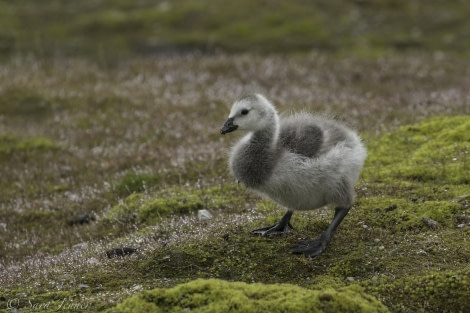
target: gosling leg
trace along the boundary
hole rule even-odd
[[[288,235],[290,231],[290,228],[293,229],[292,225],[290,224],[290,220],[292,216],[293,212],[288,210],[281,219],[280,221],[273,225],[267,227],[256,229],[252,231],[251,230],[251,234],[258,234],[262,236],[286,235]]]
[[[326,248],[326,247],[331,240],[334,233],[336,229],[343,219],[349,212],[350,208],[337,207],[335,210],[335,214],[333,219],[327,229],[318,239],[314,240],[306,240],[298,242],[296,246],[290,250],[291,252],[297,254],[303,254],[309,258],[313,258],[321,254]]]

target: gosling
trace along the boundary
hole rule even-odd
[[[221,135],[238,130],[244,130],[250,132],[233,146],[229,160],[229,167],[232,175],[240,182],[288,209],[279,222],[273,225],[253,230],[251,233],[263,236],[287,235],[292,227],[290,220],[295,210],[313,210],[332,203],[335,207],[334,218],[324,233],[317,240],[306,240],[298,242],[291,252],[313,258],[321,254],[331,240],[336,229],[351,208],[354,198],[354,187],[367,154],[366,150],[357,134],[350,129],[334,120],[321,116],[314,116],[307,113],[299,113],[280,119],[275,107],[263,96],[258,93],[240,98],[233,104],[228,118],[221,129]]]

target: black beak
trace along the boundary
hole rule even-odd
[[[238,125],[234,125],[233,122],[234,119],[233,118],[228,118],[222,127],[221,130],[221,134],[225,134],[236,130],[238,127]]]

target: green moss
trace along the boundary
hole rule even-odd
[[[448,117],[431,118],[415,126],[405,126],[394,132],[385,135],[377,141],[372,142],[368,145],[369,151],[368,161],[365,167],[364,175],[367,179],[389,181],[393,179],[407,179],[428,182],[462,184],[470,183],[470,178],[468,174],[470,170],[470,116]]]
[[[0,154],[8,154],[16,152],[44,151],[50,149],[54,149],[58,147],[58,145],[48,138],[44,137],[40,137],[20,138],[14,135],[10,134],[0,135]]]
[[[143,194],[137,193],[136,194],[132,194],[127,197],[123,202],[115,206],[108,211],[104,217],[104,220],[109,220],[111,221],[116,220],[124,222],[132,222],[137,220],[138,212],[140,208],[149,198],[149,197]]]
[[[144,292],[123,302],[107,312],[181,312],[186,310],[194,312],[314,312],[389,312],[379,301],[365,293],[363,289],[357,286],[347,287],[335,290],[327,289],[320,291],[304,289],[297,286],[285,284],[267,285],[258,283],[254,284],[249,284],[238,282],[228,282],[214,279],[208,280],[199,279],[168,289],[156,289]]]
[[[452,226],[452,216],[458,212],[461,207],[458,203],[446,201],[427,201],[420,203],[405,199],[400,199],[382,196],[380,197],[362,198],[358,200],[357,204],[361,211],[361,216],[367,216],[366,220],[368,225],[396,231],[413,230],[425,227],[422,221],[422,217],[428,217],[446,226]]]
[[[242,198],[233,186],[219,186],[205,189],[171,188],[161,190],[151,196],[140,193],[131,194],[121,203],[110,209],[105,216],[104,220],[118,220],[122,222],[134,222],[150,224],[154,223],[164,217],[187,214],[197,211],[204,208],[213,210],[224,209],[228,209],[242,203]]]
[[[465,116],[449,117],[443,116],[429,119],[415,126],[405,126],[391,133],[386,134],[379,139],[368,144],[369,156],[363,172],[363,177],[370,182],[374,182],[373,196],[361,196],[357,202],[362,214],[369,216],[367,223],[371,226],[377,226],[398,231],[424,228],[423,217],[431,218],[443,226],[453,227],[452,217],[464,209],[463,205],[456,200],[468,193],[468,186],[470,167],[470,117]]]
[[[419,276],[404,277],[392,282],[376,282],[374,286],[369,286],[367,289],[374,294],[378,294],[387,295],[384,302],[394,311],[401,312],[405,312],[404,308],[409,312],[418,312],[425,308],[433,312],[470,312],[470,302],[467,300],[470,293],[470,271],[468,268],[463,270],[440,272],[432,272],[425,275]]]
[[[144,221],[153,221],[163,216],[167,216],[170,214],[187,214],[191,212],[195,212],[203,208],[203,203],[197,195],[190,194],[186,195],[175,195],[175,197],[161,198],[153,199],[145,203],[139,210],[139,220],[143,222]]]
[[[143,192],[147,189],[159,184],[161,181],[159,174],[145,174],[129,173],[122,177],[117,183],[113,185],[113,191],[117,193],[118,195],[122,196],[126,196],[133,193]]]
[[[143,194],[133,194],[125,199],[123,203],[116,206],[110,210],[106,216],[109,219],[117,219],[124,222],[152,223],[153,223],[163,217],[167,217],[171,214],[185,214],[196,211],[202,208],[203,204],[197,196],[191,194],[185,195],[175,195],[174,197],[152,198]]]

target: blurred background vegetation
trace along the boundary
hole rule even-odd
[[[1,0],[0,5],[0,57],[6,57],[18,54],[33,54],[40,57],[49,56],[57,57],[84,56],[95,58],[119,58],[140,55],[168,54],[195,51],[210,53],[220,51],[230,53],[244,51],[253,51],[263,53],[319,50],[334,54],[354,55],[364,57],[405,52],[428,51],[470,56],[470,20],[468,16],[470,5],[466,0],[445,1],[441,0],[320,0],[315,1],[295,0],[241,0],[237,1],[219,0],[175,0],[169,1],[135,0],[106,0],[72,1],[46,0],[38,1],[16,0]]]

